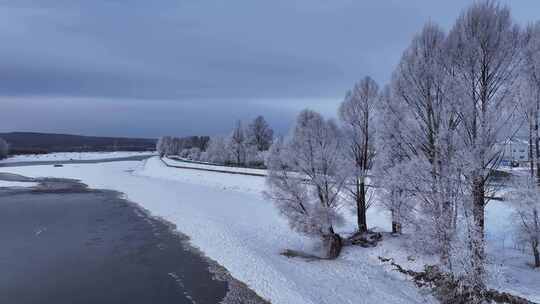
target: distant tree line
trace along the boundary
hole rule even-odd
[[[263,116],[258,116],[245,127],[241,121],[237,121],[235,125],[228,136],[216,136],[211,138],[206,136],[199,137],[195,136],[180,138],[165,136],[159,139],[156,147],[161,156],[176,156],[196,161],[208,162],[215,164],[254,167],[264,167],[267,152],[273,142],[273,130],[266,121]]]
[[[7,142],[4,139],[0,138],[0,159],[2,159],[6,158],[9,154],[9,146]]]
[[[24,132],[10,132],[8,133],[0,133],[0,138],[4,139],[9,143],[10,149],[10,154],[42,154],[56,152],[80,152],[103,151],[152,151],[155,147],[156,139],[144,138],[105,137],[89,136],[63,134]]]
[[[156,145],[156,149],[160,154],[162,156],[183,155],[187,156],[192,154],[194,155],[206,150],[210,139],[208,136],[198,136],[180,137],[164,136],[159,138]]]

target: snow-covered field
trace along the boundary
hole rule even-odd
[[[270,202],[264,200],[261,194],[265,187],[265,179],[261,177],[228,174],[166,167],[156,156],[142,162],[133,161],[91,164],[72,164],[52,170],[52,166],[36,166],[0,168],[0,172],[14,173],[32,177],[62,177],[79,179],[93,188],[113,189],[125,193],[130,200],[139,204],[151,213],[175,224],[177,229],[190,236],[192,244],[229,270],[233,276],[245,283],[263,297],[275,303],[433,303],[433,299],[423,291],[419,290],[406,278],[380,263],[376,256],[405,256],[401,246],[402,238],[389,238],[383,241],[381,246],[373,249],[347,247],[336,261],[307,261],[287,258],[278,254],[285,248],[311,250],[313,245],[309,240],[291,231]],[[512,244],[502,244],[497,237],[508,233],[505,220],[509,215],[508,209],[492,203],[488,204],[487,225],[492,247],[499,246],[492,252],[497,254],[495,261],[505,261],[504,267],[500,267],[503,283],[501,287],[540,302],[540,272],[527,269],[525,259],[529,257],[511,248]],[[387,232],[390,227],[388,215],[379,209],[371,208],[368,215],[369,224]],[[352,217],[344,231],[353,231]]]
[[[63,152],[59,153],[39,154],[20,155],[16,155],[0,161],[0,163],[30,162],[57,161],[84,160],[95,160],[108,159],[121,158],[135,156],[150,155],[154,155],[154,152],[140,152],[120,151],[118,152]]]

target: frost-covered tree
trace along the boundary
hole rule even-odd
[[[198,148],[201,152],[206,150],[209,139],[209,137],[205,136],[198,136],[178,137],[164,136],[159,138],[156,144],[156,149],[162,157],[170,155],[188,155],[191,148]]]
[[[521,79],[522,95],[519,97],[527,119],[529,129],[529,133],[531,166],[532,174],[536,173],[536,179],[540,185],[540,137],[539,130],[540,108],[540,22],[528,26],[525,32],[524,38],[525,44],[523,51],[524,58],[523,71]]]
[[[344,100],[339,107],[338,112],[343,128],[345,141],[344,153],[345,161],[343,170],[346,175],[351,177],[346,187],[348,196],[356,206],[358,231],[361,233],[368,231],[366,212],[369,207],[371,201],[368,196],[368,187],[367,182],[368,173],[371,168],[375,154],[374,135],[375,137],[375,113],[379,100],[379,91],[377,83],[371,77],[365,77],[348,92]]]
[[[460,120],[459,129],[459,139],[463,147],[460,152],[464,178],[469,188],[470,197],[465,199],[466,215],[472,215],[470,234],[470,247],[473,253],[470,259],[472,282],[482,289],[485,275],[484,260],[484,215],[487,202],[486,197],[492,170],[498,166],[502,152],[502,146],[496,144],[509,135],[503,132],[512,131],[513,127],[509,122],[514,107],[513,92],[521,61],[521,34],[519,28],[512,19],[509,8],[501,6],[493,1],[482,1],[474,4],[459,17],[448,35],[448,47],[451,64],[450,74],[455,82],[454,98],[459,104],[456,108]]]
[[[200,160],[201,152],[201,150],[197,147],[192,147],[194,148],[186,149],[188,152],[186,157],[189,159],[197,161]]]
[[[393,120],[399,120],[403,128],[401,140],[408,149],[408,170],[402,167],[401,176],[409,181],[410,190],[415,192],[417,218],[415,223],[418,230],[416,235],[427,241],[423,246],[440,254],[442,265],[450,267],[451,242],[454,234],[456,203],[461,197],[459,178],[460,171],[456,161],[456,129],[459,122],[451,93],[453,88],[451,80],[446,70],[448,65],[445,50],[445,34],[436,24],[428,23],[414,39],[409,47],[404,53],[392,80],[394,96],[402,105]]]
[[[324,246],[324,255],[328,258],[335,258],[339,255],[341,248],[341,239],[333,229],[344,221],[339,211],[341,204],[341,197],[346,179],[339,172],[341,165],[341,151],[342,137],[339,129],[333,121],[327,121],[319,114],[310,110],[304,110],[298,115],[296,124],[289,137],[284,140],[279,140],[272,145],[268,159],[267,197],[274,202],[282,215],[286,217],[292,229],[305,235],[322,239]]]
[[[183,142],[180,138],[174,137],[172,137],[169,145],[168,154],[171,155],[179,155],[180,153],[184,148]]]
[[[208,143],[208,146],[206,152],[206,157],[205,161],[217,164],[224,164],[230,162],[230,154],[227,145],[226,140],[222,137],[212,137]]]
[[[156,150],[162,158],[164,156],[163,147],[163,137],[161,137],[157,140],[156,145]]]
[[[178,156],[180,156],[182,158],[188,158],[191,149],[185,149],[181,150],[178,154]]]
[[[256,145],[249,143],[246,145],[245,152],[245,157],[246,165],[250,167],[260,167],[264,166],[264,159],[263,152],[267,152],[265,151],[259,151]]]
[[[243,126],[241,121],[237,121],[236,125],[231,134],[229,138],[228,147],[230,152],[233,157],[233,160],[236,165],[245,165],[246,161],[246,148],[247,142]]]
[[[9,146],[7,142],[4,139],[0,138],[0,159],[3,159],[7,157],[9,153]]]
[[[163,136],[159,138],[156,145],[156,149],[157,151],[160,155],[162,157],[169,155],[172,145],[172,137],[168,136]]]
[[[540,98],[540,23],[530,25],[526,30],[524,37],[523,60],[524,58],[523,71],[520,76],[519,107],[524,115],[528,130],[529,148],[529,174],[525,176],[514,176],[514,188],[509,194],[509,199],[514,203],[515,213],[515,221],[517,229],[517,240],[530,246],[534,259],[534,263],[535,267],[540,267],[540,214],[540,142],[539,134]]]
[[[182,158],[185,158],[190,160],[197,161],[202,160],[201,157],[203,151],[199,150],[201,149],[197,147],[193,147],[191,148],[186,148],[181,150],[177,155],[178,155]]]
[[[403,112],[404,105],[400,103],[398,98],[393,97],[391,93],[390,87],[386,86],[381,95],[381,104],[377,124],[377,137],[378,161],[375,163],[373,176],[380,190],[378,192],[380,198],[380,202],[390,211],[392,224],[392,233],[399,234],[402,232],[402,228],[411,211],[412,207],[411,203],[412,199],[408,190],[409,186],[406,179],[400,174],[406,170],[409,159],[407,145],[404,139],[405,125],[399,114]]]
[[[530,174],[530,175],[515,177],[514,189],[508,194],[510,202],[511,200],[516,211],[515,212],[514,216],[517,229],[517,240],[528,245],[534,258],[534,267],[540,267],[540,189],[534,174]]]
[[[248,125],[247,132],[247,139],[250,144],[255,146],[258,151],[264,151],[268,150],[272,143],[273,139],[273,131],[266,121],[263,116],[257,116],[253,121],[253,122]]]

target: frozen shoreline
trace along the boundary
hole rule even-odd
[[[122,151],[116,152],[65,152],[42,154],[16,155],[10,157],[2,160],[0,160],[0,164],[6,164],[24,162],[66,161],[77,160],[91,160],[110,159],[130,157],[136,156],[155,155],[155,152]]]

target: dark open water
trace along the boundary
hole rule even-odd
[[[63,182],[59,187],[46,187],[50,190],[0,190],[0,303],[24,304],[29,303],[55,304],[96,303],[218,303],[225,299],[227,303],[262,303],[263,301],[241,283],[231,278],[223,268],[203,257],[188,245],[185,237],[173,232],[170,226],[163,222],[150,217],[132,203],[120,198],[117,192],[87,189],[81,184]]]

